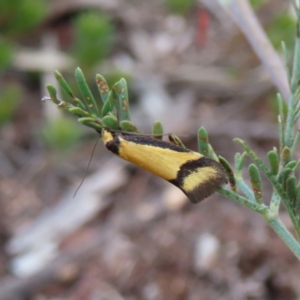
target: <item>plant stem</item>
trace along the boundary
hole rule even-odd
[[[256,202],[253,191],[250,188],[243,180],[236,180],[236,182],[238,187],[246,197],[250,200],[254,202]]]
[[[284,137],[284,146],[286,146],[290,148],[293,146],[294,126],[294,120],[295,122],[294,115],[294,104],[295,100],[293,96],[291,96],[290,99],[288,106],[288,112],[287,117],[285,130]]]
[[[297,235],[297,236],[300,241],[300,228],[298,227],[298,223],[293,211],[290,205],[289,199],[287,199],[286,193],[283,191],[281,186],[274,176],[273,176],[271,172],[262,161],[256,154],[249,146],[248,144],[240,139],[236,139],[233,140],[239,143],[240,143],[256,165],[257,165],[266,176],[267,177],[282,200],[285,207],[291,219]]]
[[[271,200],[270,207],[270,211],[275,214],[278,214],[281,201],[281,199],[277,192],[275,191],[274,190]]]
[[[261,214],[266,221],[274,230],[277,234],[300,261],[300,245],[291,233],[287,229],[284,225],[279,218],[277,213],[272,212],[266,205],[262,204],[256,204],[248,199],[237,194],[225,188],[220,188],[219,193],[226,197],[255,211]]]
[[[289,232],[285,226],[278,217],[278,215],[273,213],[269,210],[266,211],[266,212],[262,214],[262,215],[267,222],[284,242],[295,255],[298,259],[299,261],[300,259],[300,245],[290,232]]]
[[[227,198],[228,198],[251,209],[252,210],[257,212],[261,214],[263,211],[268,209],[268,207],[262,203],[257,203],[246,198],[230,190],[223,187],[218,192]]]

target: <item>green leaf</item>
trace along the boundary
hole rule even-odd
[[[159,139],[161,140],[163,135],[163,126],[161,122],[159,121],[157,121],[153,123],[152,128],[152,133],[154,138]]]
[[[78,107],[72,107],[68,109],[70,112],[77,116],[82,117],[91,117],[91,114],[88,112],[87,112],[84,110]]]
[[[282,184],[283,190],[286,191],[286,182],[288,178],[292,173],[292,169],[290,168],[285,168],[285,169],[281,171],[279,176],[278,178],[278,182]]]
[[[290,200],[294,207],[296,199],[296,195],[297,181],[295,176],[293,175],[288,178],[286,182],[286,187],[287,195]]]
[[[285,116],[284,109],[285,105],[282,97],[281,94],[277,93],[277,100],[279,113],[278,120],[279,139],[279,145],[280,153],[282,153],[284,145],[284,130]]]
[[[81,93],[83,97],[86,104],[86,106],[89,112],[96,117],[100,116],[99,115],[99,112],[97,104],[85,79],[84,75],[79,67],[77,67],[75,73],[75,77]]]
[[[103,126],[110,129],[115,130],[120,130],[119,124],[117,118],[115,116],[111,115],[108,115],[103,118],[102,119]]]
[[[245,160],[247,156],[247,152],[243,152],[242,155],[240,153],[236,153],[235,158],[235,164],[236,172],[236,176],[238,180],[242,180],[242,172],[245,164]]]
[[[112,88],[116,101],[116,105],[118,116],[119,122],[127,120],[131,121],[130,120],[130,109],[129,105],[128,92],[126,80],[124,78],[120,78],[122,79],[116,83]]]
[[[279,160],[277,151],[272,150],[267,153],[269,154],[267,154],[270,166],[270,170],[272,174],[272,175],[276,176],[278,174],[279,166]]]
[[[221,156],[219,156],[218,159],[221,164],[224,168],[228,176],[229,182],[232,189],[232,190],[236,192],[236,183],[234,173],[229,163],[226,159]]]
[[[101,132],[103,127],[103,123],[96,119],[91,117],[81,117],[83,118],[79,118],[78,121],[79,122],[87,126],[91,127],[99,132]]]
[[[96,74],[96,82],[101,98],[103,103],[105,104],[109,96],[110,92],[110,90],[105,78],[101,75],[100,74]]]
[[[182,141],[181,141],[179,137],[174,134],[169,134],[169,136],[168,136],[170,141],[176,145],[185,149],[186,148]]]
[[[115,110],[115,101],[113,96],[113,92],[111,91],[110,91],[102,108],[101,112],[101,116],[103,117],[110,113],[114,114]]]
[[[47,86],[46,86],[51,99],[55,104],[59,105],[61,102],[57,97],[57,91],[53,85],[48,84]]]
[[[298,170],[300,166],[300,160],[298,160],[297,163],[293,169],[293,172],[299,171]]]
[[[63,77],[61,73],[57,70],[55,70],[55,77],[59,84],[61,88],[72,100],[72,102],[71,103],[76,106],[79,106],[82,110],[86,110],[86,108],[82,101],[76,97],[71,88]]]
[[[99,134],[100,132],[101,134],[103,127],[93,122],[91,122],[87,120],[85,121],[83,120],[79,123],[83,123],[82,124],[96,130]]]
[[[297,165],[297,161],[293,160],[294,161],[290,161],[285,167],[285,168],[289,168],[294,170],[294,169]]]
[[[198,146],[199,152],[203,155],[207,157],[209,157],[209,141],[208,134],[205,128],[203,127],[201,127],[198,131],[198,136],[197,134],[198,142]]]
[[[290,148],[289,150],[289,147],[285,146],[282,152],[282,158],[283,166],[287,165],[286,164],[292,160]]]
[[[138,129],[131,121],[126,120],[121,122],[120,121],[120,126],[122,130],[129,132],[139,132]]]
[[[63,77],[61,73],[57,70],[55,70],[54,74],[56,79],[58,82],[62,89],[69,97],[74,98],[75,96],[71,88]]]
[[[262,202],[262,186],[260,174],[258,169],[256,165],[254,164],[250,164],[248,170],[249,175],[251,182],[252,187],[255,197],[258,202]]]

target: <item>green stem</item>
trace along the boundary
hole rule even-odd
[[[244,149],[248,154],[254,162],[261,170],[266,176],[269,180],[278,194],[282,200],[286,209],[288,212],[291,219],[298,238],[300,241],[300,228],[298,227],[298,223],[293,211],[287,198],[286,193],[282,190],[281,186],[277,181],[275,176],[273,176],[271,172],[267,167],[251,148],[250,148],[248,144],[242,140],[237,138],[233,140],[242,145]]]
[[[293,142],[294,130],[294,107],[294,103],[295,101],[293,95],[290,98],[288,106],[288,112],[287,117],[285,130],[284,137],[284,146],[291,147],[292,147]]]
[[[299,129],[297,132],[294,140],[293,143],[291,150],[291,155],[294,156],[295,151],[298,144],[300,140],[300,134]]]
[[[270,207],[270,211],[275,214],[278,214],[281,201],[281,199],[277,192],[274,190],[271,200]]]
[[[261,214],[266,221],[273,229],[277,234],[284,242],[287,246],[294,254],[300,261],[300,245],[290,232],[289,232],[285,226],[278,217],[278,214],[273,212],[269,210],[267,206],[263,204],[256,204],[248,199],[237,194],[223,187],[219,191],[219,193],[226,197],[255,211]]]
[[[277,98],[279,111],[278,121],[279,139],[279,154],[281,154],[284,147],[284,123],[285,119],[283,105],[283,100],[281,95],[279,94],[277,94]],[[281,156],[280,157],[280,165],[282,165]]]
[[[240,189],[245,196],[251,201],[255,203],[256,201],[255,196],[254,198],[254,194],[253,192],[247,184],[242,180],[236,180],[236,181],[238,188],[239,189]]]
[[[222,187],[218,192],[222,195],[232,200],[249,208],[252,210],[257,212],[261,214],[264,210],[268,209],[267,206],[262,203],[256,203],[234,192],[226,188]]]
[[[278,215],[271,212],[271,211],[267,210],[266,212],[262,214],[262,215],[267,222],[284,242],[288,247],[295,255],[298,259],[299,261],[300,259],[300,245],[290,232],[289,232],[285,226],[278,217]]]

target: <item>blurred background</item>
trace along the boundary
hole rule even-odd
[[[100,141],[96,149],[84,182],[77,194],[73,196],[83,177],[94,145],[99,136],[96,132],[79,124],[73,116],[60,110],[52,103],[39,101],[46,94],[46,84],[56,84],[53,73],[56,68],[62,73],[79,98],[74,75],[75,67],[81,67],[95,96],[99,97],[94,77],[96,73],[102,74],[111,85],[122,77],[128,81],[132,120],[144,133],[149,133],[153,122],[160,119],[166,132],[172,132],[180,136],[188,148],[197,150],[196,134],[201,125],[207,129],[215,151],[232,163],[234,154],[242,149],[231,140],[236,136],[246,140],[258,154],[265,156],[265,152],[278,144],[276,123],[277,119],[276,91],[267,73],[246,39],[227,13],[213,0],[155,0],[149,1],[127,0],[1,0],[0,5],[0,296],[0,300],[45,299],[137,300],[186,299],[191,300],[300,299],[300,290],[297,278],[300,270],[298,261],[260,216],[216,194],[197,206],[190,204],[181,191],[160,179],[111,155]],[[251,0],[251,4],[273,45],[280,52],[280,41],[285,40],[288,49],[292,51],[295,21],[289,1],[273,0]],[[265,200],[269,199],[270,187],[265,183]],[[288,218],[283,217],[289,227]]]

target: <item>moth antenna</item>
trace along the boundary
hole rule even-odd
[[[82,185],[84,181],[86,176],[92,160],[95,150],[99,141],[101,137],[100,135],[98,139],[97,139],[95,144],[92,150],[88,164],[86,168],[82,179],[73,196],[74,199],[78,191]]]
[[[162,136],[171,135],[172,133],[155,134],[149,133],[133,132],[126,131],[120,130],[110,130],[113,132],[118,133],[122,133],[131,135],[150,136],[150,137],[155,136]],[[187,135],[180,135],[183,137],[187,137]]]

